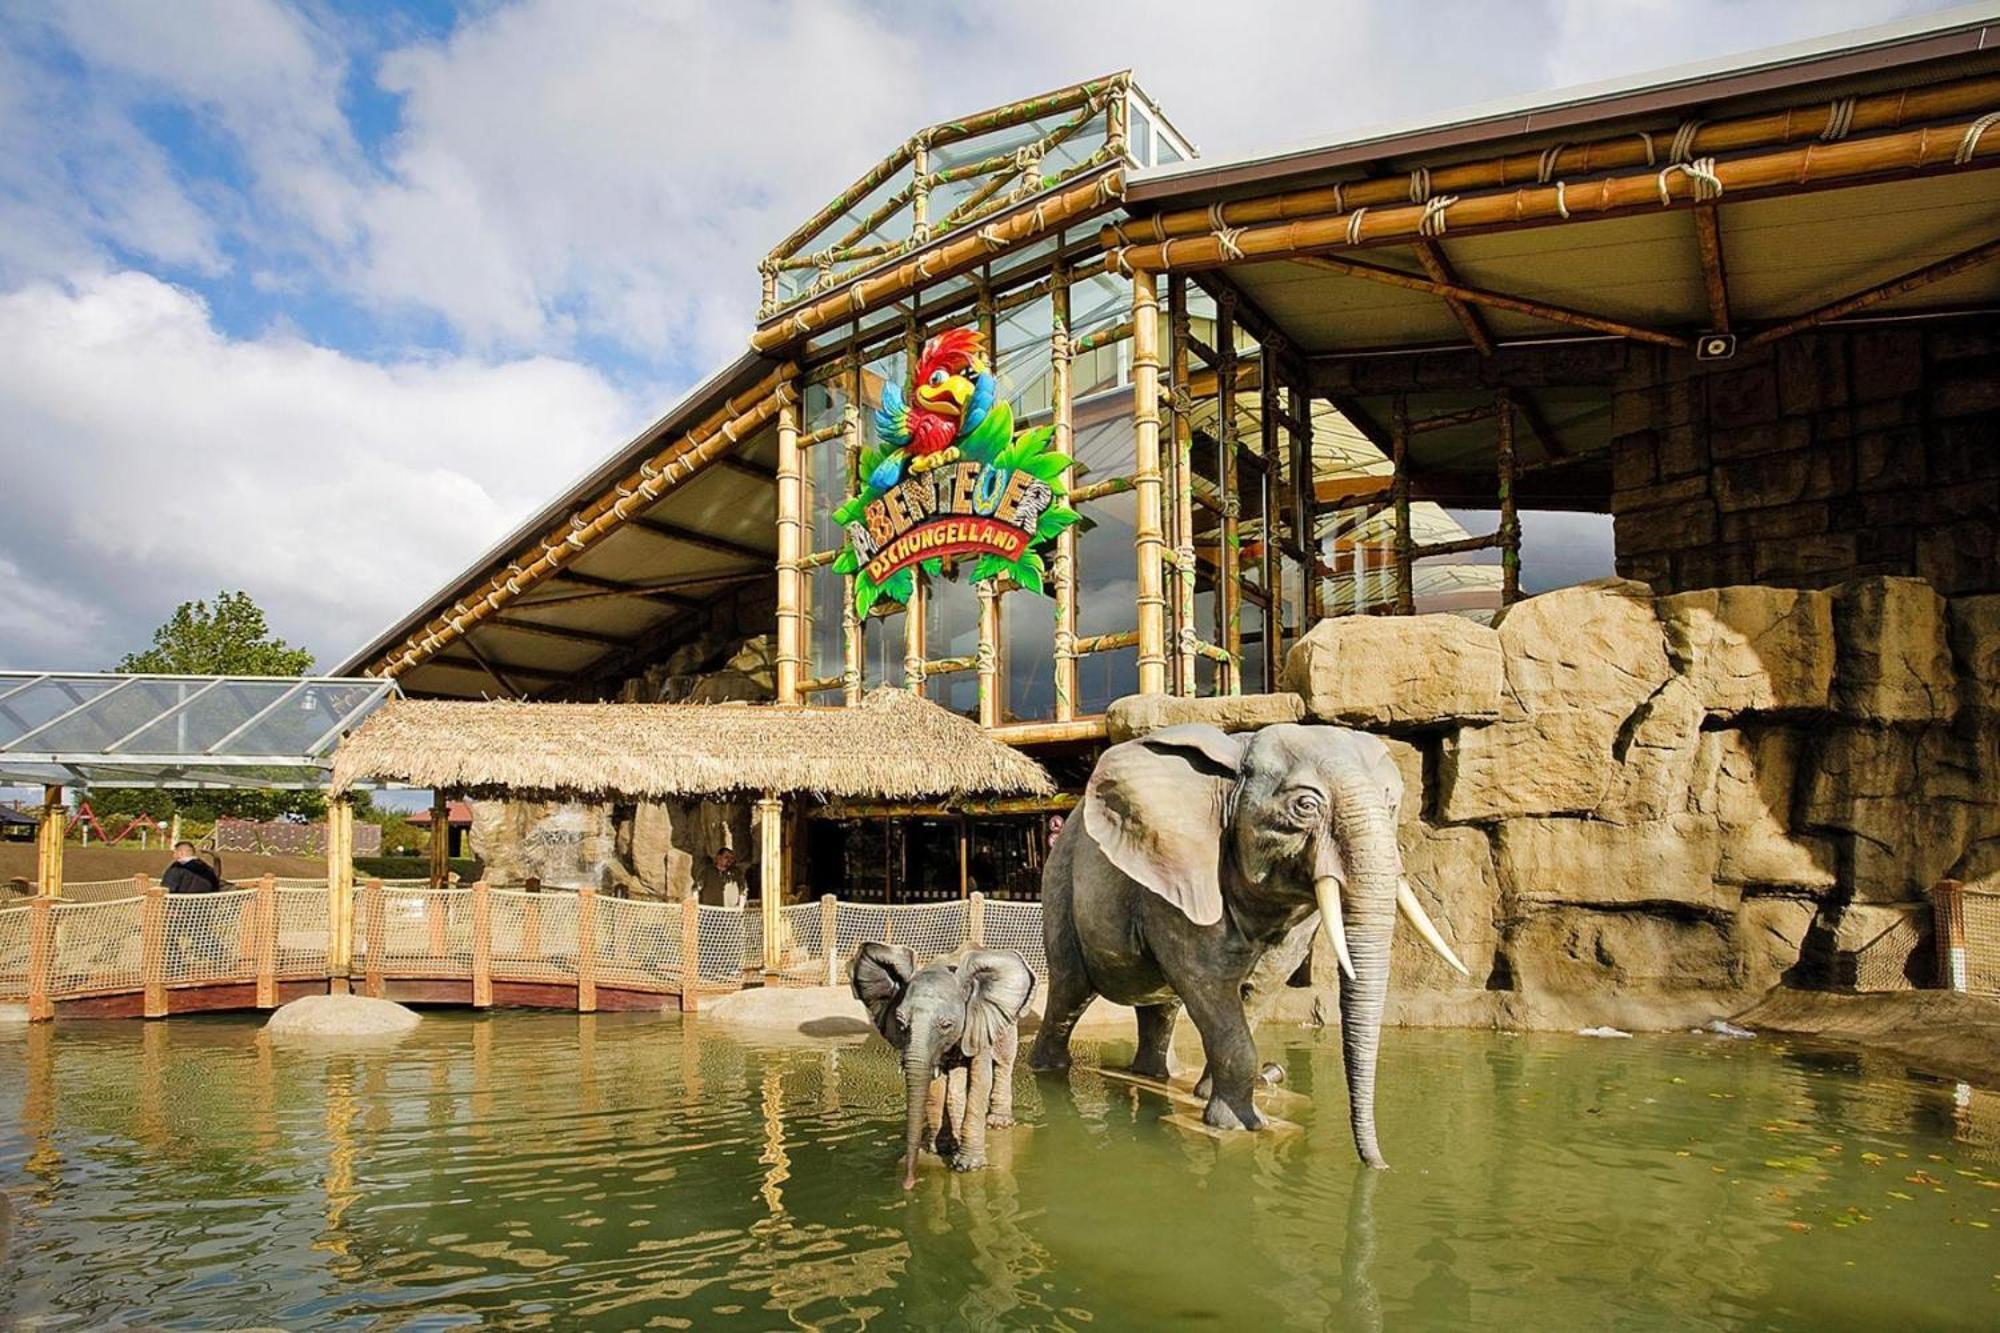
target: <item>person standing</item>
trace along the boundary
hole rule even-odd
[[[223,932],[238,925],[233,911],[219,912],[210,907],[190,904],[178,912],[170,905],[167,913],[166,938],[169,975],[184,975],[190,952],[203,969],[211,974],[224,970]],[[160,883],[169,895],[216,894],[223,888],[217,871],[197,855],[193,842],[184,840],[174,843],[174,859],[160,877]]]
[[[173,861],[160,877],[161,886],[169,893],[214,893],[222,889],[219,875],[207,862],[198,857],[193,843],[184,840],[175,843]]]

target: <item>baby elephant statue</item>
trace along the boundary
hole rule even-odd
[[[1036,978],[1021,954],[1010,950],[979,950],[938,958],[919,970],[909,949],[869,941],[860,946],[850,967],[851,988],[868,1010],[876,1029],[900,1052],[907,1097],[902,1188],[913,1189],[919,1150],[930,1146],[958,1172],[986,1167],[987,1126],[1012,1124],[1012,1070],[1018,1048],[1018,1021],[1033,993]]]
[[[1263,1121],[1252,1101],[1260,1066],[1245,1006],[1246,986],[1263,955],[1315,912],[1338,961],[1342,1035],[1354,1141],[1363,1162],[1383,1166],[1374,1119],[1375,1065],[1387,991],[1391,933],[1399,908],[1430,946],[1465,971],[1403,879],[1396,831],[1403,783],[1387,747],[1375,736],[1334,727],[1279,724],[1247,736],[1185,723],[1113,746],[1102,754],[1086,786],[1080,816],[1066,822],[1044,867],[1044,933],[1051,982],[1046,1014],[1031,1063],[1040,1070],[1065,1068],[1071,1028],[1096,994],[1137,1008],[1138,1040],[1133,1072],[1164,1079],[1173,1025],[1184,1006],[1199,1030],[1208,1067],[1197,1094],[1206,1096],[1205,1123],[1220,1129],[1256,1129]]]

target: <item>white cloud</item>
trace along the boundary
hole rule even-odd
[[[592,369],[557,360],[416,359],[376,365],[292,339],[232,340],[216,332],[200,299],[139,272],[120,272],[65,287],[39,283],[0,297],[0,461],[0,472],[17,481],[0,494],[0,587],[24,587],[28,595],[0,626],[0,664],[96,666],[139,646],[178,601],[241,586],[271,611],[277,631],[333,660],[429,592],[626,435],[644,415]]]

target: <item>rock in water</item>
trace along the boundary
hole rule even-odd
[[[1588,1037],[1614,1039],[1624,1039],[1632,1037],[1632,1033],[1610,1026],[1597,1026],[1580,1028],[1577,1035]]]
[[[1737,1025],[1721,1018],[1712,1018],[1702,1030],[1713,1035],[1734,1039],[1752,1039],[1756,1035],[1754,1031]]]
[[[392,1001],[356,995],[314,995],[289,1002],[275,1011],[267,1023],[267,1030],[276,1036],[321,1037],[371,1037],[400,1035],[413,1029],[422,1021],[416,1012]]]

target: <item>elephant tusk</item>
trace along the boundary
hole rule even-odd
[[[1397,905],[1427,944],[1432,948],[1451,966],[1463,975],[1470,977],[1470,972],[1443,938],[1418,900],[1407,880],[1399,880]]]
[[[1315,894],[1321,915],[1322,928],[1336,953],[1341,971],[1351,982],[1355,977],[1355,970],[1346,940],[1340,900],[1340,880],[1332,875],[1322,875],[1315,880]]]

